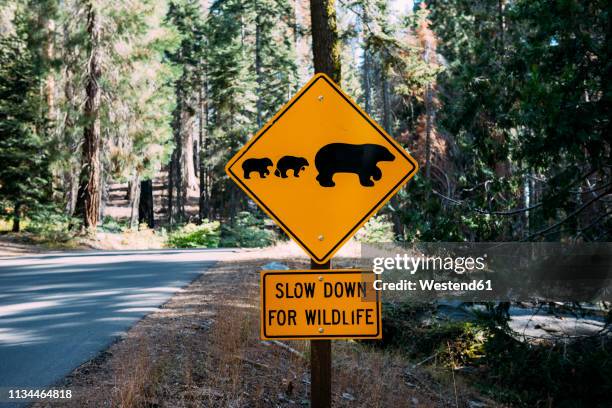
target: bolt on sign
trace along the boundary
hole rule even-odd
[[[330,270],[262,271],[260,285],[261,297],[261,339],[382,339],[382,334],[380,292],[373,288],[374,273],[354,269],[348,270],[334,269]]]
[[[226,165],[226,173],[293,239],[318,263],[326,263],[341,246],[415,174],[418,168],[416,161],[357,105],[326,75],[317,73]]]

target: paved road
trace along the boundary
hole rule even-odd
[[[179,290],[191,282],[218,259],[230,255],[231,250],[162,250],[158,251],[142,251],[88,252],[8,258],[0,258],[0,390],[9,387],[27,388],[48,386],[61,379],[79,365],[96,355],[143,316],[153,311]],[[0,406],[7,406],[6,401],[0,401]]]

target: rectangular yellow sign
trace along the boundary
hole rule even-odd
[[[382,339],[382,333],[380,293],[373,288],[374,274],[365,270],[332,270],[266,271],[261,271],[261,339]]]

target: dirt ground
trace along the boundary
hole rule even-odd
[[[263,251],[243,254],[247,258],[258,255],[258,259],[221,262],[166,303],[160,310],[145,317],[122,338],[97,357],[79,367],[58,386],[73,390],[74,398],[61,406],[86,407],[296,407],[309,405],[309,353],[307,341],[270,342],[259,340],[259,269],[270,260],[260,259]],[[333,405],[339,407],[476,407],[493,406],[449,374],[448,381],[442,381],[398,354],[364,342],[333,341]],[[309,267],[305,260],[285,260],[285,264],[293,269]],[[46,403],[36,407],[59,406],[61,404]]]

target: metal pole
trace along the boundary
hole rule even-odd
[[[311,408],[331,408],[331,340],[310,340],[311,385]],[[318,264],[311,260],[311,269],[331,269],[331,261],[324,264]]]

